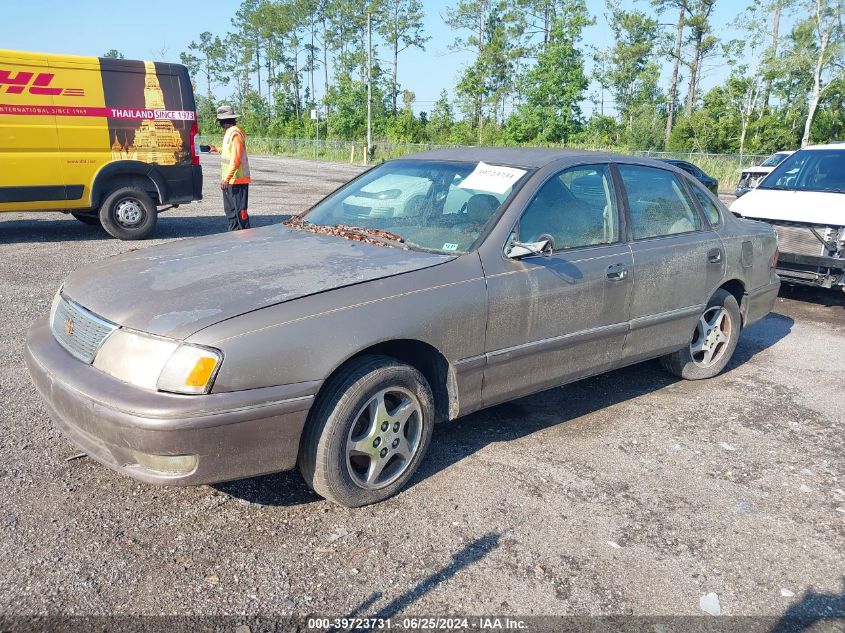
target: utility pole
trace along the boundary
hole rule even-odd
[[[367,61],[368,59],[367,78],[367,136],[366,159],[366,163],[369,164],[372,152],[372,35],[371,14],[368,10],[367,16],[368,46]]]
[[[314,154],[314,158],[316,159],[318,155],[319,143],[319,111],[318,107],[311,108],[311,118],[315,123],[316,135],[315,139]]]

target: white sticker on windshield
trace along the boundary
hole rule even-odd
[[[453,251],[457,250],[458,246],[458,244],[450,243],[444,243],[442,250]]]
[[[525,170],[509,167],[490,165],[483,162],[479,162],[475,169],[458,185],[459,188],[466,189],[486,191],[498,194],[503,194],[509,190],[526,172]]]

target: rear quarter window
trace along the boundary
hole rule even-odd
[[[718,207],[709,195],[697,183],[689,182],[689,185],[694,195],[699,202],[711,226],[717,226],[721,224],[721,215]]]

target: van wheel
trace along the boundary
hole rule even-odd
[[[414,368],[386,356],[363,356],[355,361],[342,373],[334,378],[313,408],[300,445],[299,468],[308,485],[326,499],[348,507],[359,507],[383,500],[397,493],[414,474],[427,451],[432,436],[434,409],[432,392],[424,376]]]
[[[98,214],[94,213],[78,213],[72,212],[71,215],[77,220],[87,225],[94,226],[98,226],[101,224],[100,219]]]
[[[123,240],[137,240],[146,238],[151,234],[155,226],[157,218],[157,209],[151,197],[145,191],[132,187],[123,187],[112,192],[107,196],[100,207],[99,218],[103,227],[111,236]]]
[[[741,313],[737,302],[733,295],[723,289],[719,289],[711,298],[694,329],[688,346],[672,354],[665,356],[660,359],[664,369],[677,376],[689,380],[707,379],[718,375],[725,367],[732,357],[737,345],[741,328]]]

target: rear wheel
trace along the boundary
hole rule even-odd
[[[690,380],[711,378],[719,374],[729,362],[736,348],[741,328],[741,313],[735,298],[724,289],[719,289],[709,301],[705,310],[699,319],[692,334],[689,345],[683,349],[661,358],[661,362],[664,368],[677,376]]]
[[[104,199],[99,212],[99,219],[104,229],[112,236],[122,240],[135,240],[147,238],[152,232],[155,226],[157,218],[157,212],[156,205],[148,193],[133,187],[123,187],[112,192]]]
[[[77,220],[87,225],[94,226],[100,226],[100,219],[97,213],[93,212],[89,213],[80,213],[72,212],[71,215]]]
[[[329,384],[312,411],[300,448],[299,466],[305,480],[318,494],[331,501],[349,507],[363,506],[383,500],[397,493],[408,481],[417,469],[429,446],[433,427],[434,405],[431,390],[426,380],[418,370],[391,358],[380,356],[365,356],[355,361]]]

